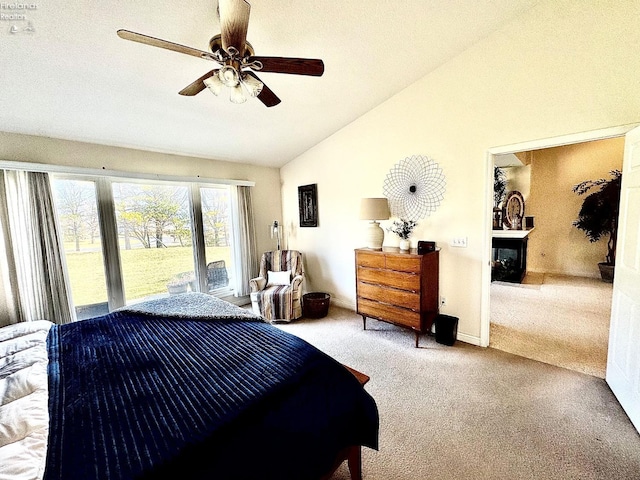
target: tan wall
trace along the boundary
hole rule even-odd
[[[355,308],[354,248],[361,246],[364,223],[358,220],[359,198],[382,195],[384,178],[392,166],[405,157],[417,154],[429,155],[441,165],[446,176],[447,188],[441,207],[429,217],[420,221],[413,239],[435,240],[441,248],[440,291],[449,302],[442,312],[459,317],[459,339],[480,344],[483,295],[488,296],[487,264],[490,250],[490,221],[492,180],[488,151],[493,148],[640,122],[640,56],[632,45],[640,45],[639,1],[602,2],[578,0],[543,0],[522,16],[328,138],[281,169],[284,221],[290,232],[290,245],[307,254],[308,289],[331,292],[333,302]],[[320,227],[298,229],[297,186],[312,183],[318,184]],[[450,247],[452,237],[467,236],[468,248]],[[387,235],[386,243],[395,241]]]
[[[125,148],[115,147],[41,137],[0,132],[0,160],[26,162],[84,168],[111,170],[119,172],[209,178],[255,181],[253,196],[259,251],[270,249],[274,246],[268,234],[268,224],[276,219],[281,219],[281,205],[279,169],[270,168],[184,156],[165,154]]]
[[[611,139],[535,151],[533,152],[531,168],[531,194],[526,204],[526,215],[535,215],[535,229],[530,235],[528,247],[528,271],[581,276],[599,277],[597,263],[603,261],[607,250],[606,239],[592,244],[583,232],[572,225],[577,218],[584,196],[579,196],[572,191],[573,186],[585,180],[595,180],[601,178],[610,178],[609,171],[616,169],[621,170],[624,148],[624,138]]]
[[[530,194],[531,186],[531,165],[527,165],[523,166],[505,167],[504,169],[507,179],[506,195],[510,191],[517,191],[521,193],[526,202]]]

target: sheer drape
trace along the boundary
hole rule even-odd
[[[20,306],[13,291],[12,286],[17,284],[17,280],[15,264],[13,255],[9,255],[13,250],[8,227],[8,210],[4,171],[0,169],[0,281],[0,327],[19,322],[22,317]]]
[[[0,296],[0,307],[2,307],[2,316],[7,315],[7,323],[45,319],[58,323],[65,323],[75,320],[75,313],[71,306],[56,218],[48,175],[44,173],[0,170],[0,209],[1,247],[3,290]]]
[[[238,279],[236,283],[235,296],[245,296],[250,294],[249,283],[250,279],[256,276],[258,269],[258,261],[256,241],[251,191],[252,187],[246,186],[238,186],[236,189],[237,195],[238,217],[238,240],[236,243],[235,255],[236,275]]]

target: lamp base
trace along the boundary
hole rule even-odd
[[[370,249],[381,250],[384,239],[384,231],[380,226],[379,222],[373,220],[369,225],[365,233],[365,246]]]

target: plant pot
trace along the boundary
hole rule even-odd
[[[410,250],[410,241],[407,239],[401,239],[399,243],[399,246],[400,250],[406,251]]]
[[[614,273],[615,266],[603,262],[598,264],[602,281],[608,283],[613,283]]]

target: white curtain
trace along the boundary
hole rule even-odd
[[[56,323],[67,323],[75,320],[75,313],[72,307],[62,253],[63,252],[58,230],[48,174],[44,173],[4,170],[0,170],[0,253],[2,284],[0,291],[0,324],[46,319]]]
[[[257,276],[258,268],[258,261],[253,210],[252,203],[252,187],[248,186],[237,186],[236,191],[237,214],[235,215],[237,219],[237,238],[235,252],[235,266],[237,282],[236,281],[235,296],[247,296],[250,292],[249,283],[250,279]]]

